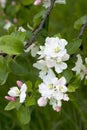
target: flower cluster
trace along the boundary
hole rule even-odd
[[[54,68],[55,70],[58,74],[62,72],[67,68],[67,64],[64,62],[67,61],[69,59],[69,55],[67,54],[67,50],[65,48],[66,44],[67,46],[67,41],[64,39],[59,39],[57,36],[56,38],[52,37],[51,38],[47,37],[46,39],[45,46],[40,46],[40,51],[37,53],[41,56],[37,59],[39,59],[35,64],[34,62],[33,66],[40,70],[41,70],[39,74],[39,76],[42,80],[43,78],[43,76],[47,74],[49,69]]]
[[[46,8],[48,8],[51,4],[51,0],[35,0],[34,5],[38,5],[42,2],[43,2],[43,6]],[[55,3],[65,4],[66,2],[66,0],[56,0]]]
[[[10,101],[16,101],[17,98],[19,97],[19,102],[22,103],[25,101],[25,98],[26,98],[26,91],[27,91],[27,87],[25,83],[22,83],[21,81],[17,81],[17,85],[18,85],[18,87],[14,86],[14,87],[10,88],[10,90],[8,91],[8,94],[9,96],[5,96],[5,99],[10,100]],[[19,88],[18,88],[19,87]]]
[[[66,79],[63,77],[62,76],[59,80],[56,76],[55,71],[58,74],[62,72],[67,68],[67,64],[64,62],[67,61],[69,58],[69,54],[68,56],[67,51],[65,47],[67,45],[67,41],[64,39],[60,39],[57,37],[50,37],[52,38],[47,37],[46,39],[45,46],[40,46],[40,51],[37,52],[38,55],[40,55],[37,62],[33,64],[33,66],[40,70],[39,75],[43,82],[39,85],[39,92],[41,93],[41,97],[38,101],[39,106],[46,106],[48,99],[51,106],[52,105],[54,110],[59,111],[61,107],[62,103],[61,100],[63,100],[68,101],[69,99],[68,95],[66,93],[68,90],[66,86]],[[54,67],[55,73],[53,70]]]
[[[79,75],[81,79],[81,80],[85,77],[87,80],[87,58],[85,58],[85,65],[84,65],[80,54],[77,55],[77,60],[75,64],[75,67],[71,69],[76,72],[76,75]]]

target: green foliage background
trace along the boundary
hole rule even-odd
[[[52,110],[53,109],[49,106],[48,106],[44,108],[39,108],[36,104],[36,106],[30,108],[31,118],[31,122],[27,125],[21,125],[17,117],[15,110],[8,112],[3,110],[8,102],[4,99],[4,97],[7,93],[8,90],[10,86],[16,85],[15,81],[19,79],[24,81],[28,80],[35,81],[38,79],[35,79],[37,72],[34,71],[36,70],[31,70],[32,63],[33,59],[28,55],[27,55],[25,60],[25,64],[22,65],[22,71],[21,71],[21,67],[19,66],[22,62],[23,58],[24,55],[18,57],[14,60],[17,62],[18,68],[13,69],[16,67],[13,60],[10,63],[10,59],[7,56],[5,60],[3,58],[3,64],[1,59],[0,63],[1,61],[0,68],[0,73],[2,74],[3,73],[1,70],[5,70],[4,71],[5,78],[1,75],[0,76],[0,83],[3,84],[0,88],[0,130],[87,130],[87,85],[85,85],[81,84],[81,86],[76,92],[71,94],[71,99],[72,100],[67,103],[63,104],[62,111],[58,113]],[[50,17],[48,18],[49,24],[49,26],[45,25],[45,29],[42,30],[38,36],[37,39],[43,43],[44,39],[48,33],[49,36],[52,36],[56,34],[61,34],[63,38],[67,39],[70,43],[71,39],[72,39],[77,37],[80,31],[80,29],[76,30],[74,27],[74,24],[76,20],[85,15],[87,15],[87,0],[67,0],[67,4],[65,5],[56,5],[51,13]],[[4,19],[9,18],[12,22],[14,17],[18,18],[18,23],[15,24],[17,26],[22,26],[26,28],[26,29],[29,27],[25,26],[29,23],[32,27],[36,27],[41,19],[40,14],[42,9],[44,15],[44,8],[40,6],[33,6],[32,1],[34,0],[15,0],[18,4],[13,8],[10,3],[12,1],[10,0],[8,1],[7,2],[7,8],[5,9],[6,15],[2,15],[2,10],[0,7],[0,35],[9,34],[14,30],[14,24],[13,26],[8,32],[4,30],[3,31]],[[86,46],[87,42],[87,29],[83,37],[83,45],[84,49],[86,47],[82,53],[83,56],[87,56],[87,48]],[[10,66],[11,72],[7,71],[9,70],[8,64],[10,64]],[[32,34],[31,35],[29,31],[28,34],[29,38],[30,38]],[[3,66],[7,63],[7,68]],[[5,79],[7,80],[5,85],[4,83],[3,85]],[[30,66],[28,66],[29,61],[30,62]],[[19,58],[21,60],[16,60]],[[21,72],[22,73],[20,75],[19,72]],[[8,77],[8,73],[10,73],[9,75]],[[36,14],[39,13],[38,15]],[[7,60],[8,62],[5,61]],[[26,74],[23,73],[25,72]]]

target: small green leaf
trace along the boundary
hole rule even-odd
[[[16,108],[17,110],[20,106],[20,104],[18,100],[14,101],[16,102],[10,101],[5,108],[6,111],[8,111]]]
[[[13,55],[17,55],[24,52],[23,50],[24,48],[22,41],[21,41],[15,37],[10,35],[5,35],[7,36],[2,36],[0,39],[0,51],[1,51],[8,54]]]
[[[79,48],[81,45],[81,41],[83,40],[79,39],[75,39],[69,43],[66,47],[68,54],[72,55],[72,54],[76,53],[76,52]]]
[[[27,87],[27,92],[32,92],[33,91],[32,88],[32,82],[31,81],[27,81],[26,83]]]
[[[74,24],[74,28],[76,29],[80,29],[82,25],[86,23],[87,19],[87,15],[86,15],[82,17],[77,20]]]
[[[34,2],[32,1],[34,0],[21,0],[23,5],[28,5]]]
[[[12,33],[11,36],[13,36],[20,40],[20,41],[24,42],[26,36],[26,32],[16,31]]]
[[[74,77],[70,83],[69,82],[68,88],[68,92],[75,92],[77,88],[78,89],[81,85],[81,81],[79,75],[78,76],[74,76]]]
[[[20,122],[20,123],[24,125],[29,123],[30,121],[30,112],[29,107],[21,106],[17,112],[17,116]]]
[[[9,73],[8,66],[8,62],[5,61],[7,60],[3,57],[0,57],[0,84],[3,85],[6,81]]]
[[[68,88],[68,92],[75,92],[75,91],[77,88],[73,86],[69,85]]]
[[[72,71],[69,69],[65,70],[64,70],[62,74],[66,79],[67,81],[67,83],[72,79],[73,75]]]
[[[25,105],[28,106],[32,106],[36,104],[36,102],[35,97],[31,96],[29,98],[29,95],[26,99]]]

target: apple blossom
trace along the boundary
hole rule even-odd
[[[11,90],[8,91],[8,95],[10,96],[5,96],[6,99],[9,100],[15,101],[17,97],[18,98],[19,96],[20,103],[23,103],[25,101],[27,88],[26,84],[21,82],[22,81],[17,81],[17,83],[18,87],[15,86],[9,89]],[[20,88],[21,89],[18,88],[19,86]]]
[[[12,23],[7,19],[6,18],[5,23],[6,23],[3,28],[6,30],[7,30],[11,27]]]
[[[83,62],[80,54],[77,55],[77,60],[75,64],[75,67],[71,69],[76,72],[76,75],[80,75],[81,80],[84,78],[85,74],[86,67],[87,66],[83,65]]]
[[[43,77],[43,81],[39,86],[39,91],[41,95],[41,98],[42,96],[45,100],[49,100],[48,101],[55,111],[59,111],[60,109],[59,110],[56,108],[60,108],[62,104],[62,100],[67,101],[69,100],[69,98],[67,94],[65,93],[69,90],[68,89],[66,86],[66,79],[63,77],[62,77],[59,79],[57,78],[53,72],[54,71],[49,70],[48,74],[44,76]]]
[[[56,38],[52,37],[51,38],[47,37],[45,43],[45,45],[44,46],[40,46],[40,51],[37,52],[38,55],[40,55],[37,62],[33,64],[34,67],[40,70],[41,70],[39,74],[39,75],[42,79],[42,75],[47,73],[48,70],[52,68],[54,68],[57,73],[60,73],[67,68],[67,63],[66,65],[65,61],[69,60],[69,55],[67,54],[67,50],[65,48],[66,45],[68,44],[66,40],[64,39],[59,39],[57,36]]]
[[[51,3],[51,0],[35,0],[34,5],[38,5],[42,2],[43,2],[43,6],[46,8],[50,7]],[[55,3],[64,4],[66,3],[66,0],[56,0]]]

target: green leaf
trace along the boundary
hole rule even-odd
[[[20,105],[19,100],[14,101],[16,102],[10,101],[5,108],[6,112],[7,111],[17,108],[15,109],[19,109],[19,108],[21,104]]]
[[[22,4],[24,5],[28,5],[34,2],[32,1],[34,0],[22,0]]]
[[[32,106],[36,104],[36,102],[35,97],[31,96],[29,98],[29,95],[26,99],[25,105],[28,106]]]
[[[78,74],[78,76],[74,76],[73,80],[69,83],[68,88],[68,92],[75,92],[77,88],[78,89],[81,85],[81,80],[79,76]]]
[[[0,84],[3,85],[6,81],[9,73],[8,66],[8,62],[5,61],[7,60],[3,57],[0,57]]]
[[[16,31],[12,33],[11,36],[13,36],[20,40],[20,41],[24,42],[26,36],[26,32]]]
[[[2,36],[0,39],[0,51],[1,51],[8,54],[13,55],[19,55],[17,54],[23,53],[24,46],[23,45],[22,41],[21,41],[15,37],[10,35],[5,35],[7,36]]]
[[[29,107],[21,106],[17,112],[17,116],[20,122],[20,123],[24,125],[29,123],[30,121],[30,112]]]
[[[82,25],[86,23],[87,19],[87,15],[86,15],[82,17],[77,20],[74,24],[74,28],[76,29],[80,29]]]
[[[27,87],[27,92],[32,92],[33,91],[32,88],[32,82],[31,81],[27,81],[26,83]]]
[[[67,83],[72,79],[73,75],[72,71],[69,69],[65,70],[64,70],[62,74],[66,79],[67,81]]]
[[[69,43],[66,47],[68,54],[72,55],[72,54],[76,53],[76,52],[79,48],[81,45],[81,41],[83,40],[79,39],[75,39]]]
[[[25,57],[19,56],[15,58],[15,59],[11,61],[9,65],[11,70],[14,74],[20,75],[24,75],[28,74],[30,70],[29,67],[28,61]]]

